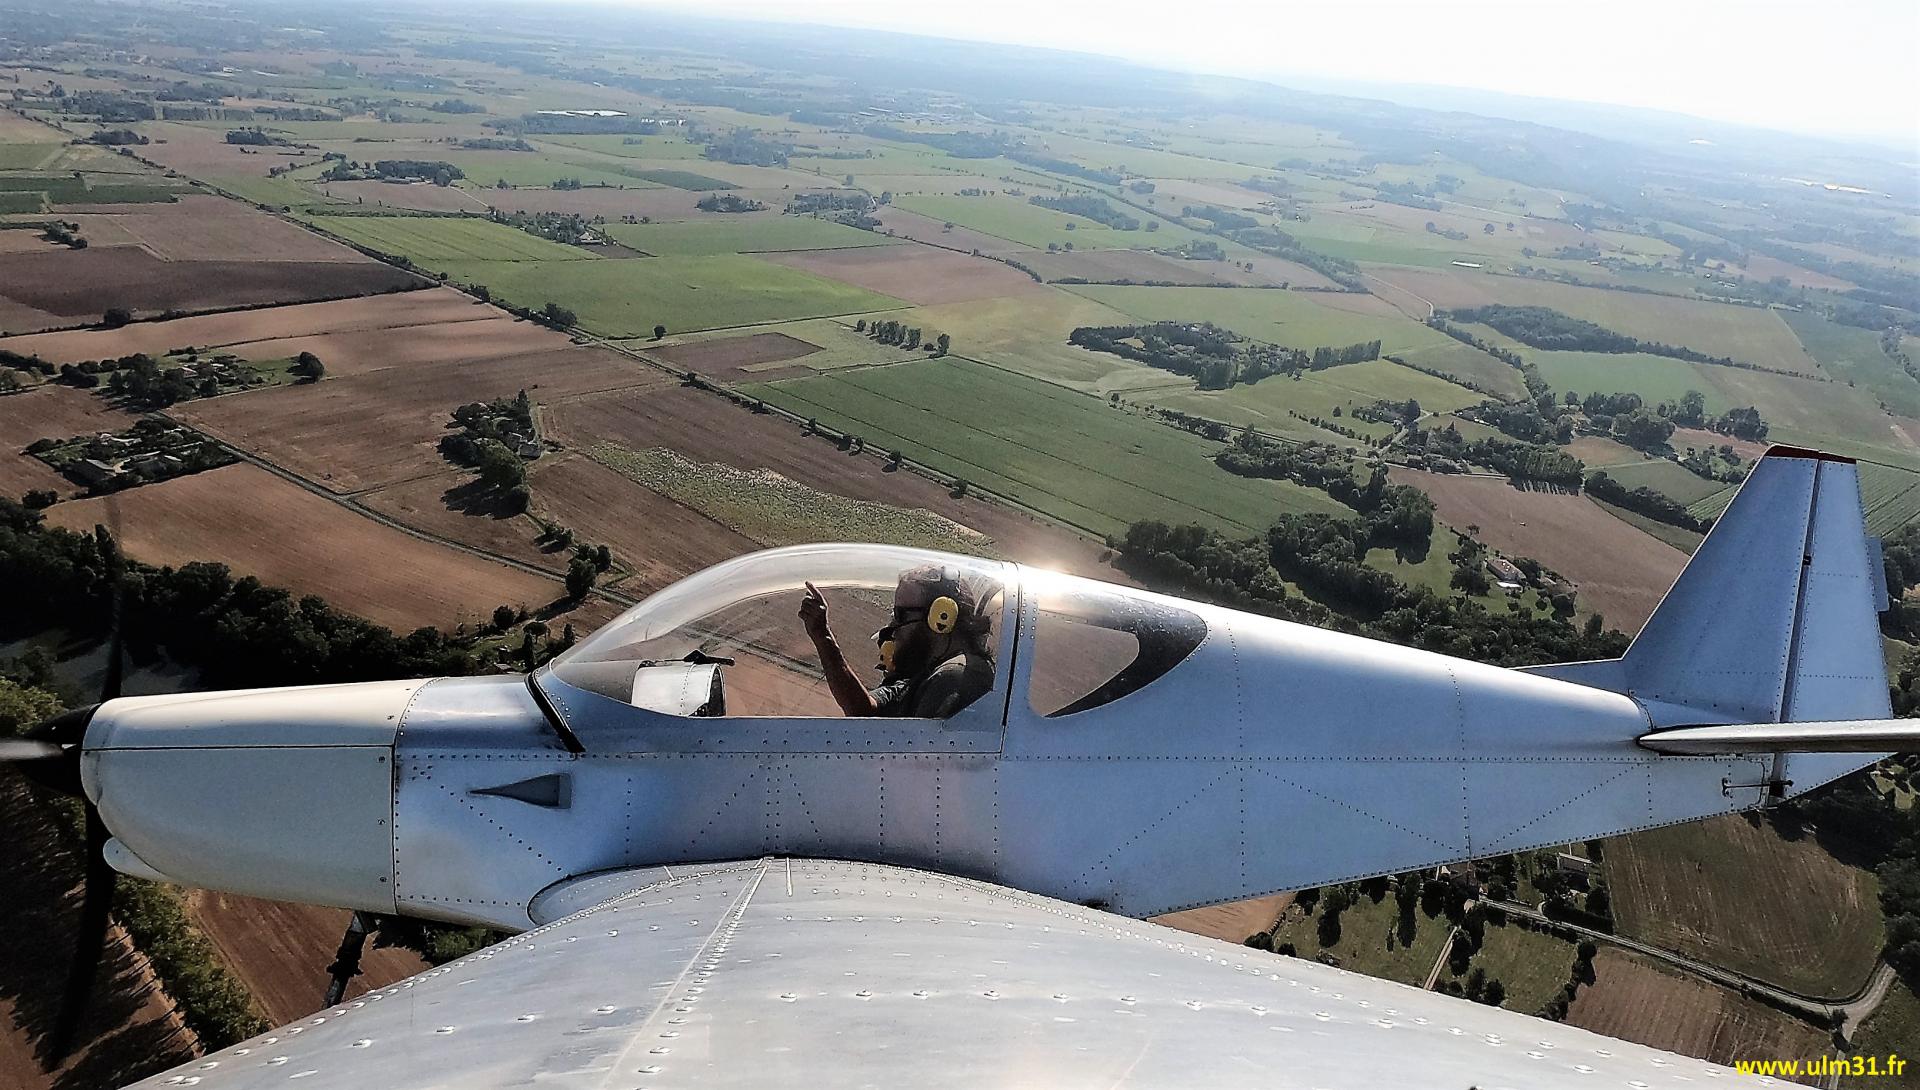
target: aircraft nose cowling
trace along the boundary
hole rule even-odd
[[[121,849],[135,858],[116,865],[130,874],[154,872],[178,883],[264,897],[381,912],[393,912],[393,749],[402,714],[423,680],[119,699],[103,704],[88,726],[81,765],[83,784]]]

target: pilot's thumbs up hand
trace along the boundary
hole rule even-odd
[[[830,634],[828,619],[828,608],[823,596],[811,583],[806,582],[806,593],[801,602],[798,614],[808,635],[816,639],[827,638]]]

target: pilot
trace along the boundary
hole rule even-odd
[[[874,637],[881,650],[883,678],[875,688],[864,687],[830,631],[826,601],[809,582],[798,614],[819,656],[829,689],[845,715],[852,717],[894,716],[947,719],[991,689],[995,670],[989,644],[991,621],[980,614],[976,588],[951,568],[931,564],[904,572],[896,585],[891,620]]]

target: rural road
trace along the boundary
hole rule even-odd
[[[1833,1009],[1844,1012],[1847,1028],[1856,1027],[1883,1001],[1894,978],[1892,967],[1884,962],[1879,962],[1860,993],[1851,999],[1840,1001],[1824,1000],[1787,991],[1744,974],[1621,935],[1607,933],[1564,921],[1552,920],[1537,909],[1516,902],[1488,901],[1490,905],[1510,914],[1554,925],[1599,943],[1606,943],[1654,958],[1694,975],[1746,994],[1760,995],[1822,1026],[1828,1025]]]

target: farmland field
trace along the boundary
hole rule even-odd
[[[885,248],[815,250],[765,255],[766,260],[887,294],[918,305],[943,304],[984,299],[1049,293],[1025,274],[1000,262],[914,244]]]
[[[336,492],[351,492],[441,470],[447,465],[436,449],[454,408],[469,401],[512,396],[523,388],[539,403],[575,394],[656,385],[665,377],[629,359],[601,349],[570,346],[482,359],[454,358],[376,369],[313,383],[267,389],[185,403],[172,409],[172,414],[219,439],[298,472]]]
[[[1654,459],[1631,465],[1610,466],[1606,471],[1610,477],[1628,488],[1649,487],[1672,498],[1684,506],[1724,491],[1727,487],[1726,483],[1702,478],[1674,462],[1663,459]]]
[[[48,385],[0,399],[0,494],[15,499],[26,491],[48,489],[67,495],[77,491],[76,486],[35,457],[25,454],[23,448],[41,438],[68,438],[128,428],[136,417],[115,408],[105,399],[70,387]]]
[[[809,216],[782,216],[744,221],[693,221],[670,223],[606,225],[607,234],[623,244],[656,256],[707,256],[740,253],[870,247],[894,244],[895,239]]]
[[[128,247],[104,247],[87,249],[0,255],[0,296],[68,320],[97,320],[106,307],[121,306],[138,315],[174,310],[187,311],[277,302],[294,302],[365,295],[420,286],[425,282],[411,273],[374,262],[257,262],[235,261],[166,262],[141,249]]]
[[[1594,961],[1597,982],[1583,987],[1569,1012],[1566,1022],[1587,1030],[1724,1064],[1751,1058],[1810,1058],[1831,1051],[1827,1034],[1798,1019],[1714,985],[1674,974],[1642,958],[1603,946]]]
[[[806,435],[801,426],[784,417],[752,413],[728,401],[683,386],[668,385],[560,400],[544,413],[550,432],[576,450],[606,442],[631,450],[665,449],[698,463],[722,464],[745,471],[770,470],[826,494],[927,511],[984,535],[995,551],[1021,561],[1125,583],[1128,578],[1103,562],[1103,543],[1068,531],[1024,511],[971,496],[955,497],[948,485],[909,471],[887,471],[877,440],[861,455],[853,456],[821,437]],[[574,497],[581,510],[608,504],[618,488],[596,493],[583,487]],[[637,509],[627,541],[651,541]],[[594,464],[599,473],[582,473],[581,480],[628,480]],[[536,464],[536,479],[550,472]],[[536,485],[536,506],[546,504]]]
[[[943,195],[922,195],[898,198],[895,205],[933,220],[957,224],[998,238],[1033,247],[1070,244],[1079,249],[1124,248],[1177,244],[1179,240],[1140,228],[1132,231],[1115,230],[1095,221],[1027,203],[1026,198]]]
[[[0,338],[0,349],[41,357],[60,363],[109,358],[142,352],[158,356],[175,346],[219,347],[251,342],[329,334],[458,324],[501,316],[499,311],[477,305],[472,299],[445,288],[350,299],[218,313],[156,322],[134,323],[114,329],[73,330]]]
[[[1884,942],[1877,883],[1872,872],[1838,862],[1810,836],[1788,841],[1766,823],[1731,816],[1633,834],[1607,842],[1607,867],[1620,933],[1727,967],[1801,994],[1838,998],[1851,996],[1864,984]]]
[[[1380,339],[1383,353],[1394,354],[1416,347],[1451,342],[1448,337],[1389,312],[1385,315],[1360,313],[1314,302],[1310,294],[1268,289],[1198,288],[1078,285],[1066,289],[1143,321],[1209,321],[1245,337],[1296,348],[1345,345]]]
[[[1282,924],[1273,930],[1272,944],[1292,943],[1300,957],[1312,959],[1329,954],[1340,968],[1419,986],[1426,978],[1452,927],[1446,916],[1429,916],[1415,908],[1413,941],[1403,945],[1398,940],[1399,913],[1396,898],[1390,894],[1377,902],[1362,894],[1339,917],[1337,932],[1325,935],[1335,941],[1323,945],[1320,925],[1322,914],[1319,903],[1309,915],[1298,904],[1287,910]]]
[[[1877,331],[1839,324],[1813,314],[1788,312],[1783,317],[1824,371],[1836,379],[1853,383],[1868,390],[1893,413],[1909,417],[1920,417],[1920,384],[1882,350],[1880,336]]]
[[[1425,412],[1447,412],[1481,402],[1483,395],[1382,359],[1309,372],[1296,379],[1279,374],[1253,383],[1241,383],[1222,391],[1153,389],[1127,397],[1237,425],[1251,425],[1264,432],[1332,442],[1352,442],[1334,433],[1321,431],[1298,417],[1318,417],[1376,439],[1392,433],[1393,425],[1353,418],[1352,409],[1386,401],[1417,400]]]
[[[375,522],[244,462],[118,493],[122,543],[129,556],[147,563],[177,565],[193,561],[216,561],[298,594],[318,594],[335,606],[405,633],[423,625],[451,626],[481,621],[500,603],[538,608],[564,595],[559,583],[421,540]],[[86,530],[109,517],[100,498],[62,503],[48,512],[52,524]]]
[[[1872,463],[1861,463],[1857,469],[1869,533],[1884,536],[1890,536],[1920,516],[1920,471]]]
[[[1435,500],[1438,517],[1451,527],[1481,526],[1480,539],[1508,555],[1532,557],[1576,583],[1580,609],[1604,614],[1607,624],[1630,634],[1639,629],[1684,565],[1686,555],[1608,514],[1584,496],[1518,489],[1502,478],[1434,474],[1394,468],[1392,480],[1421,488]]]
[[[1207,463],[1218,445],[1110,408],[1099,400],[984,365],[950,358],[748,386],[743,389],[802,416],[816,417],[826,426],[864,436],[869,445],[897,449],[945,474],[965,479],[1097,533],[1117,533],[1133,520],[1152,517],[1175,523],[1199,521],[1238,533],[1260,533],[1279,513],[1315,511],[1342,514],[1348,510],[1321,493],[1283,482],[1238,478]]]
[[[518,261],[591,259],[593,255],[585,249],[555,243],[510,226],[481,219],[438,217],[315,216],[308,220],[324,230],[380,252],[405,257],[420,265],[433,267],[445,262],[463,260]]]
[[[1576,955],[1575,944],[1545,933],[1524,928],[1516,921],[1486,927],[1482,948],[1471,958],[1471,967],[1484,970],[1489,980],[1500,980],[1507,996],[1501,1005],[1508,1009],[1530,1014],[1538,1012],[1567,982]],[[1464,983],[1466,976],[1452,977],[1443,969],[1441,979],[1454,979]]]
[[[554,261],[445,261],[437,267],[459,281],[485,284],[501,299],[536,310],[549,301],[561,301],[578,315],[580,325],[598,334],[618,338],[650,335],[656,323],[678,332],[894,309],[903,304],[889,297],[751,257],[732,256]]]

